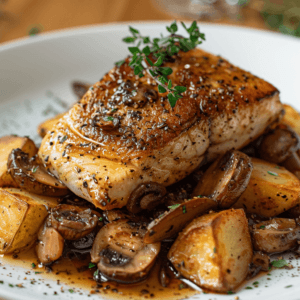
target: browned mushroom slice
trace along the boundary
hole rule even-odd
[[[196,197],[194,199],[188,200],[181,204],[177,204],[170,206],[170,210],[166,212],[157,219],[156,219],[149,224],[147,228],[147,231],[144,237],[144,243],[149,244],[154,243],[172,237],[182,230],[188,222],[192,221],[195,217],[205,213],[206,212],[211,209],[217,209],[217,202],[213,199],[208,198],[204,197],[200,198]]]
[[[36,251],[39,261],[44,264],[48,264],[60,258],[63,252],[64,244],[64,240],[62,236],[60,235],[58,231],[51,227],[46,227],[44,224],[40,229],[38,235],[38,239],[39,241],[36,248]]]
[[[291,172],[299,179],[300,179],[300,158],[298,153],[296,152],[295,152],[291,154],[282,164],[285,168]]]
[[[84,83],[79,81],[74,81],[72,84],[72,89],[75,95],[77,96],[78,100],[80,100],[88,90],[91,86],[91,84]]]
[[[106,222],[111,222],[115,221],[119,219],[130,219],[130,216],[122,211],[117,209],[113,209],[115,210],[107,210],[103,212],[103,217],[108,221]]]
[[[230,151],[216,161],[209,167],[200,180],[193,192],[192,196],[196,196],[200,195],[213,198],[218,201],[219,207],[223,209],[231,207],[235,203],[246,188],[249,182],[253,168],[250,157],[243,153],[238,151]]]
[[[100,221],[101,216],[98,212],[94,211],[89,208],[80,207],[71,205],[61,204],[51,210],[51,212],[47,220],[47,225],[52,227],[58,231],[62,235],[64,239],[69,240],[76,240],[85,236],[90,233],[95,229],[98,224],[103,225],[104,224]]]
[[[283,162],[299,149],[299,138],[296,132],[287,125],[282,124],[265,136],[262,141],[259,148],[259,154],[262,159],[270,162],[278,164]]]
[[[120,219],[104,226],[98,233],[94,242],[91,254],[91,261],[97,264],[98,268],[103,275],[110,279],[125,283],[131,283],[143,280],[148,274],[155,261],[160,249],[160,243],[146,244],[143,241],[143,237],[145,230],[129,221],[126,219]]]
[[[143,183],[139,186],[132,192],[129,200],[127,204],[127,208],[130,212],[135,213],[137,213],[145,209],[150,210],[151,210],[162,202],[162,200],[166,193],[166,189],[163,185],[153,182],[146,182],[148,183]]]
[[[285,251],[295,247],[300,236],[300,228],[293,219],[275,218],[273,220],[267,221],[262,222],[253,226],[252,236],[253,240],[253,246],[255,250],[260,251],[267,253],[276,253]]]
[[[57,179],[52,175],[48,173],[44,166],[40,163],[38,157],[36,156],[29,158],[29,155],[20,149],[14,149],[10,154],[8,160],[8,170],[15,181],[19,187],[23,188],[30,192],[37,194],[49,196],[61,196],[65,195],[69,193],[69,189]]]
[[[269,270],[270,258],[267,254],[264,253],[259,251],[255,251],[253,255],[253,257],[252,262],[255,266],[261,268],[259,269],[263,271],[267,271]]]

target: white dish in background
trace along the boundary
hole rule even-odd
[[[0,136],[8,134],[28,135],[36,141],[41,142],[35,130],[37,125],[44,120],[66,110],[76,99],[72,92],[70,83],[75,80],[85,81],[93,83],[99,80],[108,70],[112,68],[114,63],[128,54],[127,45],[120,40],[128,34],[128,24],[111,25],[88,27],[50,33],[19,40],[15,42],[6,44],[0,47]],[[234,64],[270,82],[280,90],[282,102],[290,104],[300,110],[300,39],[293,38],[270,32],[227,26],[200,24],[200,30],[206,34],[207,41],[203,43],[202,48],[215,54],[219,54]],[[294,270],[278,270],[272,271],[272,275],[259,278],[259,286],[255,287],[248,283],[253,289],[243,289],[236,295],[218,295],[212,294],[195,296],[190,299],[233,299],[237,296],[243,300],[254,299],[258,300],[277,299],[285,298],[291,300],[300,299],[300,293],[298,261],[293,260]],[[45,289],[45,284],[52,282],[46,280],[44,284],[31,285],[29,280],[24,281],[24,269],[5,265],[0,266],[0,280],[4,281],[0,290],[0,299],[46,299],[82,299],[83,295],[66,293],[60,293],[57,287],[58,295],[53,295],[54,289],[46,289],[49,295],[44,295]],[[136,23],[131,25],[139,29],[143,35],[157,36],[160,32],[167,33],[164,27],[170,23]],[[25,289],[11,288],[9,284],[18,284],[23,282]],[[104,299],[99,295],[94,295],[88,299]],[[32,274],[27,277],[39,279],[39,275]],[[74,287],[70,286],[65,289]]]

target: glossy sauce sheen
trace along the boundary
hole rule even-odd
[[[147,299],[170,299],[175,300],[190,297],[198,293],[192,289],[184,285],[184,288],[180,289],[181,281],[176,279],[172,280],[168,288],[163,288],[160,284],[158,280],[159,263],[156,264],[147,280],[137,284],[121,285],[113,282],[109,282],[98,285],[93,279],[93,274],[96,270],[95,266],[92,270],[86,269],[89,264],[89,260],[82,261],[74,259],[71,260],[67,258],[60,259],[59,262],[52,265],[52,272],[48,273],[42,268],[38,268],[38,263],[34,248],[22,253],[16,258],[11,255],[6,255],[0,259],[3,267],[6,263],[12,266],[19,266],[24,268],[24,276],[30,281],[34,272],[43,272],[37,275],[39,277],[53,280],[51,294],[55,291],[59,294],[63,293],[69,293],[68,289],[72,289],[77,293],[83,292],[84,293],[97,294],[109,299],[124,299],[137,300],[142,298]],[[37,264],[34,269],[30,268],[32,263]],[[28,270],[32,274],[25,274]],[[78,269],[86,270],[79,272]],[[63,286],[60,284],[66,284],[67,286]],[[82,297],[87,297],[83,295]]]

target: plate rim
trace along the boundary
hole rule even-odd
[[[132,22],[128,21],[118,22],[110,22],[99,24],[86,25],[47,31],[33,36],[25,36],[1,43],[0,41],[0,53],[12,49],[32,44],[50,40],[72,36],[80,34],[84,34],[108,31],[113,30],[120,29],[125,26],[141,26],[146,27],[156,25],[169,25],[169,22],[166,20],[147,20],[145,21],[141,20],[137,20]],[[230,24],[211,23],[205,22],[198,22],[199,26],[203,26],[208,28],[223,29],[225,28],[232,31],[245,31],[249,33],[253,33],[266,35],[272,37],[289,40],[291,42],[298,42],[300,47],[300,38],[278,32],[265,29],[248,27],[247,26]],[[184,20],[184,22],[191,23],[191,20]],[[178,22],[180,20],[175,20]]]

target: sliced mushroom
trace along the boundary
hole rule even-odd
[[[37,255],[40,262],[44,264],[49,264],[60,258],[62,256],[64,245],[64,240],[62,236],[60,235],[58,231],[51,227],[48,227],[43,225],[40,229],[38,235],[38,239],[39,241],[36,248]]]
[[[296,152],[295,152],[291,154],[282,164],[285,168],[291,172],[299,179],[300,179],[300,157],[298,153]]]
[[[205,197],[200,198],[196,197],[190,200],[187,200],[181,204],[177,204],[170,206],[170,210],[166,212],[157,219],[156,219],[149,224],[147,228],[147,231],[144,237],[144,243],[149,244],[154,243],[174,236],[183,229],[185,225],[191,221],[197,216],[203,214],[209,210],[217,208],[217,202],[213,199]]]
[[[212,198],[218,201],[219,207],[223,209],[231,207],[235,203],[246,188],[250,179],[253,167],[250,158],[244,153],[237,151],[230,151],[216,161],[209,167],[200,180],[193,192],[192,196],[196,196],[200,195]]]
[[[98,268],[103,275],[110,279],[125,283],[131,283],[143,280],[147,276],[155,261],[161,247],[160,243],[148,244],[146,245],[143,241],[143,237],[146,230],[141,227],[137,226],[126,219],[120,219],[104,226],[98,233],[94,242],[91,254],[91,261],[97,264]]]
[[[145,209],[150,210],[151,210],[162,202],[162,200],[166,193],[166,189],[163,185],[153,182],[146,182],[148,183],[143,183],[134,190],[131,194],[129,200],[127,204],[127,208],[130,212],[135,213],[137,213]]]
[[[107,222],[111,222],[115,221],[119,219],[130,219],[130,216],[122,211],[117,209],[112,209],[114,210],[107,210],[103,212],[103,216]]]
[[[299,149],[300,141],[298,135],[289,126],[281,124],[275,129],[265,136],[262,141],[259,148],[259,154],[261,159],[278,164],[283,162]]]
[[[17,183],[19,187],[23,188],[30,192],[37,194],[49,196],[61,196],[65,195],[69,193],[69,189],[62,183],[52,175],[48,173],[44,166],[41,164],[37,156],[33,156],[32,158],[29,158],[29,155],[18,148],[13,150],[10,154],[8,160],[8,170],[16,183]]]
[[[78,100],[82,99],[82,98],[89,89],[91,86],[91,84],[84,83],[79,81],[74,81],[72,84],[72,89],[75,95],[77,96]]]
[[[52,209],[50,214],[47,220],[47,225],[52,227],[58,231],[62,235],[64,239],[69,240],[76,240],[81,238],[89,234],[95,229],[98,224],[102,225],[104,224],[98,220],[101,216],[99,213],[88,208],[62,204]]]
[[[287,211],[287,215],[291,218],[297,219],[300,218],[300,206],[299,204],[297,205],[296,206],[292,208]]]
[[[295,247],[300,236],[300,228],[293,219],[275,218],[274,219],[267,221],[262,222],[253,226],[252,235],[253,242],[253,246],[255,250],[260,251],[267,253],[277,253],[285,251]]]
[[[267,271],[269,270],[270,258],[268,255],[262,252],[258,251],[257,252],[255,251],[253,255],[252,262],[255,266],[261,268],[259,269],[263,271]]]

